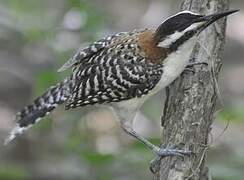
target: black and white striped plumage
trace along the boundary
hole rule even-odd
[[[60,83],[55,86],[51,87],[41,96],[35,99],[32,104],[31,104],[27,106],[21,111],[16,114],[15,120],[17,124],[16,126],[11,132],[9,136],[5,141],[5,145],[6,144],[16,137],[17,135],[21,134],[26,130],[36,123],[59,105],[66,101],[70,96],[71,88],[71,82],[67,79],[66,79],[61,83]]]
[[[145,95],[155,87],[161,76],[162,72],[162,65],[152,63],[141,54],[137,43],[138,39],[138,35],[144,31],[135,31],[128,33],[120,33],[101,40],[93,44],[79,52],[62,67],[59,71],[65,70],[73,66],[73,74],[63,82],[51,88],[45,93],[34,101],[31,105],[25,107],[22,111],[17,114],[16,118],[17,126],[11,133],[6,143],[12,140],[17,135],[30,127],[55,108],[56,106],[65,102],[66,109],[74,108],[87,105],[118,102]]]
[[[159,155],[182,153],[178,151],[161,151],[160,148],[154,145],[139,135],[132,129],[131,124],[139,108],[144,103],[146,99],[168,85],[178,77],[188,64],[190,56],[196,41],[196,36],[209,25],[218,19],[237,11],[232,11],[206,16],[199,15],[188,11],[183,11],[167,19],[159,26],[157,30],[150,30],[134,31],[127,33],[121,33],[108,37],[96,42],[80,51],[77,54],[61,67],[59,72],[73,67],[71,76],[67,78],[62,82],[51,88],[38,98],[30,105],[25,107],[22,111],[17,114],[16,119],[17,126],[11,132],[5,143],[6,144],[34,124],[41,118],[53,110],[59,104],[65,103],[66,109],[74,108],[94,104],[105,104],[112,107],[120,121],[122,128],[128,133],[141,141]]]
[[[85,59],[77,66],[73,70],[73,74],[72,78],[74,86],[72,88],[72,96],[67,100],[66,109],[73,108],[90,104],[101,103],[119,102],[120,101],[142,96],[148,93],[156,85],[160,78],[162,73],[162,65],[154,64],[141,55],[137,43],[137,36],[139,32],[133,32],[133,34],[125,33],[118,35],[113,38],[110,37],[104,40],[106,42],[111,39],[110,44],[103,48],[99,51]],[[91,49],[97,50],[92,44]]]

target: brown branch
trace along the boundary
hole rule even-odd
[[[184,145],[183,149],[190,150],[196,153],[196,156],[186,157],[184,160],[176,157],[168,157],[160,160],[160,167],[155,174],[155,179],[168,180],[180,180],[184,179],[199,180],[205,180],[209,179],[208,174],[208,169],[205,164],[207,151],[209,146],[209,134],[211,130],[211,125],[213,121],[218,91],[216,85],[218,74],[222,64],[221,60],[223,52],[223,48],[225,37],[225,20],[222,19],[201,33],[199,40],[195,47],[192,57],[201,62],[209,62],[209,67],[203,66],[195,67],[196,74],[188,73],[184,73],[172,84],[167,88],[167,97],[162,118],[162,126],[164,129],[162,137],[163,147],[172,147],[173,145],[182,144]],[[210,14],[216,12],[221,12],[227,9],[229,4],[228,0],[183,0],[181,7],[181,9],[188,10],[205,14]]]

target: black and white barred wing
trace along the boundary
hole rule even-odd
[[[126,61],[125,59],[121,59],[117,57],[106,57],[106,56],[96,64],[93,64],[84,68],[82,67],[75,72],[75,86],[73,87],[72,96],[68,101],[66,105],[66,109],[74,108],[87,105],[99,103],[99,104],[104,103],[117,102],[133,98],[142,96],[147,94],[155,87],[158,82],[160,78],[162,73],[162,69],[161,65],[157,65],[149,63],[145,60],[139,61],[137,60],[133,61],[133,59]]]
[[[114,40],[115,39],[120,37],[128,33],[124,32],[120,32],[122,33],[115,34],[111,36],[107,37],[95,42],[87,47],[79,51],[63,65],[58,71],[59,72],[60,72],[64,71],[68,69],[76,66],[83,63],[86,63],[87,58],[88,59],[95,54],[104,49],[108,47]]]

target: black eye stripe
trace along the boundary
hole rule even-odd
[[[170,51],[176,51],[180,45],[181,45],[187,40],[191,38],[196,32],[197,31],[194,30],[186,32],[181,38],[180,38],[173,43],[172,43],[170,47],[169,46]]]

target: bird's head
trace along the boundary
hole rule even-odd
[[[230,11],[223,12],[221,13],[217,13],[209,15],[202,15],[198,14],[188,11],[183,11],[171,16],[164,21],[157,29],[154,36],[156,42],[156,46],[164,48],[168,48],[172,50],[176,49],[183,44],[188,41],[193,37],[197,35],[207,27],[219,19],[229,15],[238,11],[239,10],[232,10]]]

